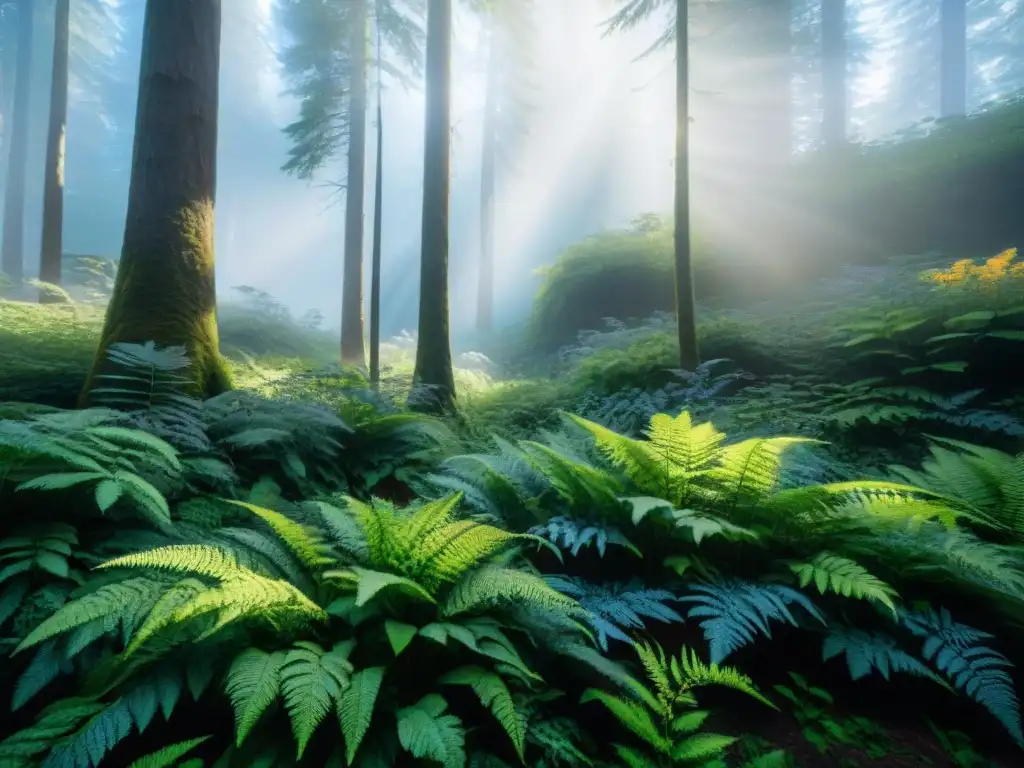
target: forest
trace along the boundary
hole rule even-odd
[[[0,0],[0,762],[0,768],[512,768],[861,768],[1010,768],[1024,764],[1020,687],[1024,647],[1024,392],[1017,386],[1024,320],[1024,0]],[[327,296],[330,313],[294,299]]]

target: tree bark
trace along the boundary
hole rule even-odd
[[[377,78],[377,140],[374,201],[373,243],[371,264],[370,311],[370,382],[374,390],[379,389],[380,375],[380,310],[381,288],[382,226],[383,140],[381,71],[378,64]],[[380,59],[380,34],[378,29],[378,62]]]
[[[428,14],[426,56],[426,106],[421,250],[421,266],[418,340],[413,384],[421,390],[411,405],[423,410],[449,410],[454,406],[455,390],[449,331],[448,277],[451,103],[451,57],[452,11],[451,0],[428,0]]]
[[[680,367],[687,371],[695,371],[699,364],[699,352],[697,343],[695,297],[691,258],[689,188],[689,139],[688,0],[678,0],[676,27],[676,130],[674,196],[674,235],[675,291]]]
[[[940,22],[941,31],[940,88],[940,117],[946,117],[966,114],[967,88],[966,30],[966,0],[942,0]]]
[[[494,212],[498,97],[496,38],[493,19],[490,19],[491,29],[489,35],[489,58],[486,83],[481,164],[480,219],[480,257],[478,287],[477,330],[482,333],[489,333],[493,327],[494,279]]]
[[[59,285],[61,281],[65,158],[68,97],[68,73],[70,0],[57,0],[54,33],[53,63],[45,169],[42,232],[40,260],[40,281]],[[56,298],[51,292],[43,290],[40,294],[40,301],[45,302]]]
[[[94,376],[110,369],[105,355],[111,343],[155,341],[159,346],[185,345],[192,364],[193,394],[210,397],[231,386],[218,346],[214,268],[214,201],[215,197],[221,16],[221,0],[148,0],[145,15],[134,144],[125,232],[120,263],[97,354],[82,400],[86,400]]]
[[[828,147],[844,144],[847,136],[847,56],[846,33],[846,0],[826,0],[822,5],[821,35],[822,39],[822,140]]]
[[[20,284],[24,277],[24,212],[29,116],[29,101],[31,82],[31,58],[33,27],[33,0],[20,0],[17,9],[18,19],[17,50],[15,70],[15,91],[12,112],[9,153],[3,219],[2,245],[0,245],[0,264],[4,273],[16,284]]]
[[[366,368],[363,316],[363,257],[367,91],[367,17],[366,0],[360,0],[355,5],[355,17],[353,23],[353,62],[349,109],[349,132],[344,251],[341,344],[341,363]]]

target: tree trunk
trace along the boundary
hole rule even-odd
[[[492,26],[489,35],[489,58],[486,83],[481,164],[480,225],[480,253],[477,318],[477,330],[482,333],[490,332],[493,326],[494,278],[494,212],[498,98],[496,38],[493,18],[489,21]]]
[[[452,0],[428,0],[428,14],[426,56],[426,107],[421,250],[421,267],[418,340],[413,384],[420,389],[412,405],[422,410],[449,410],[454,406],[455,390],[449,330],[448,277],[448,231],[450,176]]]
[[[382,229],[383,140],[381,71],[378,64],[377,78],[377,135],[374,207],[373,242],[371,268],[370,305],[370,382],[374,390],[379,389],[380,375],[380,320]],[[378,28],[377,57],[380,62],[380,33]]]
[[[940,117],[946,117],[966,114],[967,88],[966,34],[966,0],[942,0],[940,22],[941,32],[940,87]]]
[[[40,281],[59,285],[61,281],[64,192],[64,176],[68,95],[68,68],[70,0],[57,0],[55,23],[52,78],[45,169],[42,231],[40,262]],[[49,291],[44,290],[40,292],[40,302],[57,298]]]
[[[835,146],[845,143],[847,134],[847,57],[846,34],[846,0],[832,0],[822,3],[821,35],[822,39],[822,139],[827,146]]]
[[[693,372],[699,366],[699,354],[697,345],[695,299],[691,259],[689,185],[689,117],[688,100],[689,82],[688,59],[688,0],[678,0],[676,31],[676,136],[675,157],[674,226],[675,290],[680,366],[684,370]]]
[[[366,366],[363,318],[363,239],[366,147],[367,75],[367,23],[366,0],[361,0],[355,4],[352,75],[349,105],[349,134],[345,226],[341,340],[341,361],[343,365]]]
[[[221,16],[221,0],[148,0],[145,15],[133,155],[124,239],[117,277],[85,397],[96,374],[108,371],[107,350],[112,343],[154,341],[160,346],[185,345],[191,361],[195,395],[212,396],[230,387],[229,378],[219,353],[214,272],[214,212]]]
[[[15,89],[11,123],[9,153],[3,219],[2,245],[0,245],[0,262],[3,272],[18,285],[24,279],[24,216],[25,188],[29,119],[29,101],[31,82],[31,61],[33,26],[33,0],[20,0],[17,9],[18,19],[17,50],[15,74]]]

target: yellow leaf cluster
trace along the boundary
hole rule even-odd
[[[1009,248],[979,265],[970,259],[963,259],[954,263],[946,270],[929,270],[921,274],[922,279],[946,287],[994,287],[1006,280],[1011,280],[1024,277],[1024,262],[1015,262],[1018,252],[1018,248]]]

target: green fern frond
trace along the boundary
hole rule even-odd
[[[446,768],[464,768],[466,761],[464,728],[459,718],[450,714],[444,714],[448,703],[438,694],[429,694],[413,705],[397,711],[398,735],[401,746],[415,758],[434,760]]]
[[[286,655],[280,671],[281,689],[298,746],[297,758],[301,758],[315,729],[340,700],[343,693],[350,683],[350,676],[354,669],[348,659],[355,642],[343,642],[335,644],[331,650],[326,651],[315,643],[300,641]]]
[[[385,672],[384,667],[374,667],[360,670],[351,676],[350,684],[342,693],[337,705],[338,717],[345,742],[347,764],[352,765],[358,750],[370,726],[377,699]]]
[[[778,484],[782,457],[785,451],[793,446],[820,442],[809,438],[789,437],[754,438],[723,447],[719,455],[719,465],[709,471],[708,476],[714,484],[715,495],[722,499],[730,510],[743,506],[758,504],[770,496]]]
[[[669,754],[673,741],[662,735],[657,724],[649,711],[638,703],[597,689],[587,689],[580,700],[580,704],[596,701],[604,705],[619,723],[641,739],[650,747],[662,754]]]
[[[176,743],[163,748],[158,751],[145,756],[131,763],[130,768],[174,768],[179,765],[179,760],[201,744],[209,740],[210,736],[201,737]]]
[[[452,588],[441,608],[441,615],[448,618],[509,604],[515,604],[526,609],[557,612],[586,621],[587,613],[578,603],[549,586],[541,577],[521,571],[494,565],[487,565],[470,572]]]
[[[826,552],[821,552],[814,556],[809,563],[789,563],[790,569],[797,575],[800,587],[804,588],[813,581],[819,592],[823,595],[830,590],[839,595],[873,601],[885,606],[895,615],[896,610],[893,599],[897,597],[896,591],[886,583],[871,574],[859,564],[853,560]]]
[[[507,686],[499,675],[476,666],[464,666],[445,674],[440,680],[443,684],[466,685],[472,688],[483,706],[491,712],[508,735],[519,757],[523,759],[527,726],[526,719],[518,710]]]
[[[831,630],[824,640],[822,651],[822,658],[825,662],[843,653],[852,680],[858,680],[868,675],[873,670],[877,670],[887,681],[893,671],[931,679],[945,686],[945,682],[922,662],[899,647],[895,638],[882,633],[870,633],[854,629],[841,628]]]
[[[270,653],[254,648],[248,648],[236,657],[228,671],[225,683],[225,690],[234,708],[236,727],[236,745],[240,746],[265,710],[277,699],[281,689],[281,670],[284,664],[286,654],[281,651]]]
[[[224,500],[230,503],[247,510],[265,522],[303,564],[312,569],[322,568],[335,562],[324,553],[323,543],[310,531],[281,513],[242,501]]]
[[[198,544],[184,544],[160,547],[146,551],[129,554],[104,562],[98,567],[107,569],[112,568],[145,569],[195,575],[221,580],[230,578],[241,570],[233,554],[222,548]]]

